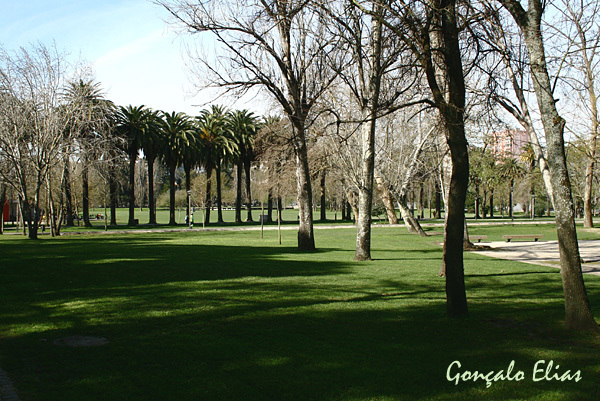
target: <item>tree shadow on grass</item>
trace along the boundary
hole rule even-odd
[[[89,246],[67,241],[63,248],[30,249],[16,265],[0,267],[3,309],[1,325],[24,329],[0,341],[1,362],[26,400],[240,400],[470,400],[559,399],[569,401],[595,399],[600,368],[597,340],[569,335],[557,328],[564,314],[559,277],[549,276],[547,271],[466,276],[471,318],[456,320],[446,319],[443,280],[432,279],[437,271],[425,263],[423,278],[401,277],[402,269],[378,273],[353,262],[341,263],[328,256],[337,249],[309,255],[299,253],[293,248],[185,244],[138,239],[104,242],[86,242],[99,252],[89,252]],[[511,360],[528,376],[523,382],[496,382],[488,389],[482,381],[451,383],[445,377],[449,363],[459,359],[465,369],[484,371],[506,369]],[[581,369],[584,380],[578,383],[560,382],[531,382],[532,367],[538,359],[552,359],[568,369]],[[54,339],[77,334],[106,336],[110,344],[97,348],[70,348],[53,345]],[[592,304],[600,304],[600,296],[596,291],[591,297]],[[46,264],[39,262],[39,252],[48,257]]]
[[[443,302],[438,302],[413,308],[396,300],[378,301],[367,299],[343,301],[286,302],[274,299],[255,302],[269,304],[269,308],[256,307],[241,311],[232,307],[223,315],[198,311],[165,315],[134,314],[128,319],[97,324],[82,321],[72,328],[29,335],[9,341],[12,372],[30,400],[91,400],[291,400],[473,400],[544,400],[552,396],[569,401],[594,399],[596,384],[594,378],[598,370],[598,351],[574,344],[566,335],[549,331],[544,325],[531,324],[532,314],[517,308],[509,308],[512,317],[496,316],[497,310],[488,304],[477,304],[476,317],[457,321],[443,318]],[[497,382],[487,389],[484,382],[460,382],[457,386],[446,379],[447,367],[454,360],[462,361],[463,369],[485,371],[506,369],[511,360],[515,360],[515,370],[523,370],[527,378],[521,382]],[[532,367],[540,359],[554,359],[566,368],[581,369],[584,379],[581,383],[558,382],[532,383]],[[111,343],[101,348],[73,349],[53,345],[53,339],[75,333],[95,334],[107,337]],[[255,284],[265,296],[275,290],[297,300],[306,298],[306,288]],[[144,302],[158,307],[163,291],[144,294]],[[240,288],[231,288],[229,296],[238,299]],[[556,318],[557,311],[544,312],[546,317]],[[185,303],[187,298],[180,293],[180,302]]]

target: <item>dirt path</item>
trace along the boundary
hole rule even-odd
[[[518,261],[528,263],[560,268],[558,245],[558,241],[529,242],[524,241],[522,242],[496,242],[484,243],[493,249],[487,250],[483,250],[471,251],[484,255],[501,259]],[[583,260],[582,269],[584,273],[600,275],[600,240],[579,240],[580,255]]]

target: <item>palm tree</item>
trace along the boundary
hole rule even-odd
[[[202,159],[203,144],[197,131],[197,126],[191,118],[189,122],[190,126],[190,130],[186,134],[187,138],[187,142],[183,144],[180,150],[181,152],[181,159],[185,174],[185,179],[186,191],[191,191],[191,170],[200,164]],[[186,216],[191,216],[190,205],[189,201],[186,205]]]
[[[156,207],[154,193],[154,164],[159,155],[162,148],[160,132],[160,117],[158,113],[154,111],[147,115],[147,128],[144,132],[141,138],[141,147],[146,158],[148,171],[149,215],[149,224],[157,224],[156,217]]]
[[[257,132],[259,128],[259,123],[257,118],[253,113],[246,110],[238,110],[230,114],[230,125],[239,150],[239,156],[237,159],[237,175],[236,218],[236,222],[241,222],[241,185],[242,167],[244,168],[247,199],[247,221],[253,221],[251,208],[252,206],[250,169],[254,156],[252,144]]]
[[[82,202],[84,226],[88,227],[92,226],[89,219],[89,165],[94,158],[94,151],[96,142],[101,138],[102,130],[106,131],[108,116],[114,111],[114,106],[111,102],[104,99],[99,82],[93,82],[93,80],[85,81],[81,80],[70,82],[66,89],[66,97],[68,101],[77,104],[79,112],[74,121],[74,123],[79,131],[78,140],[83,153],[82,186],[83,199]],[[68,161],[65,165],[66,184],[65,191],[67,209],[72,209],[71,191],[68,173]],[[67,225],[72,224],[72,210],[67,210]]]
[[[221,106],[214,106],[209,110],[204,110],[201,115],[197,120],[197,130],[202,146],[202,159],[207,176],[206,187],[206,214],[205,221],[210,223],[210,212],[212,204],[211,188],[212,170],[217,169],[217,190],[218,222],[223,223],[222,213],[221,196],[221,179],[220,175],[222,162],[237,153],[237,144],[234,140],[230,130],[225,109]]]
[[[118,122],[117,129],[120,134],[125,140],[125,147],[129,160],[129,212],[128,225],[135,225],[135,165],[139,151],[142,146],[142,139],[146,132],[150,130],[149,126],[152,120],[152,111],[143,105],[136,107],[130,105],[125,107],[121,106],[116,117]]]
[[[522,177],[524,174],[524,169],[519,165],[515,159],[511,158],[507,158],[500,166],[499,170],[499,174],[501,178],[510,180],[509,208],[509,217],[513,218],[513,193],[514,183],[515,179]]]
[[[178,165],[183,162],[184,156],[187,148],[193,146],[195,141],[191,121],[189,117],[184,113],[168,113],[162,112],[161,127],[162,145],[161,158],[169,169],[170,183],[170,204],[169,225],[176,225],[175,214],[175,172]]]

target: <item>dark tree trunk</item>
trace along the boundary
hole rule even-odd
[[[208,166],[206,169],[206,184],[205,213],[205,223],[208,224],[210,223],[210,214],[212,206],[212,192],[212,166]]]
[[[169,189],[170,193],[169,216],[169,225],[176,225],[175,214],[175,174],[176,166],[177,165],[173,164],[169,166]]]
[[[34,232],[33,225],[33,220],[35,220],[32,215],[32,211],[28,201],[21,200],[21,208],[23,216],[23,226],[25,232],[25,224],[27,224],[28,233],[29,239],[37,239],[37,228]]]
[[[245,187],[247,199],[247,217],[246,221],[251,222],[253,221],[252,212],[252,207],[251,184],[251,162],[247,158],[244,162],[245,180]]]
[[[1,193],[0,198],[0,234],[3,234],[4,228],[4,207],[6,200],[6,193],[7,189],[5,184],[2,184],[2,189],[0,192]]]
[[[489,211],[490,218],[494,218],[494,190],[492,187],[490,190],[490,195],[489,202],[490,206]]]
[[[446,133],[452,163],[452,167],[446,214],[442,273],[446,278],[447,316],[452,317],[462,317],[468,315],[468,311],[464,275],[463,252],[464,224],[465,215],[464,211],[469,175],[469,165],[467,143],[464,126],[465,86],[459,42],[459,32],[457,27],[456,0],[439,0],[439,5],[441,25],[439,33],[443,51],[442,63],[445,74],[445,90],[439,86],[438,79],[434,65],[434,56],[430,54],[425,60],[427,79],[440,112]],[[426,34],[425,41],[430,37]]]
[[[272,222],[273,221],[272,217],[273,205],[273,201],[272,190],[270,189],[268,193],[267,208],[267,220],[268,222]]]
[[[242,161],[238,161],[236,168],[236,192],[235,215],[235,223],[241,223],[242,221],[241,217],[242,197]]]
[[[221,163],[219,162],[216,167],[216,179],[217,205],[218,219],[218,223],[224,223],[222,211],[222,193],[221,170]]]
[[[279,222],[283,221],[282,216],[282,212],[283,208],[282,199],[283,198],[279,197],[277,199],[277,203],[278,217],[279,215],[278,220]]]
[[[191,190],[191,166],[184,166],[185,176],[186,195],[190,196],[192,195],[187,195]],[[191,202],[187,201],[188,198],[186,197],[186,218],[192,219],[191,218],[191,214],[190,203]]]
[[[541,118],[545,133],[548,152],[548,161],[552,183],[561,266],[561,270],[565,299],[566,329],[598,331],[598,327],[591,310],[582,274],[575,222],[575,213],[564,147],[564,133],[565,121],[558,113],[552,91],[553,87],[548,73],[541,27],[541,22],[544,6],[541,0],[529,0],[527,12],[517,0],[501,0],[502,4],[508,9],[523,32],[531,66],[532,81],[538,102]]]
[[[155,157],[148,157],[148,181],[149,213],[149,224],[153,225],[157,224],[156,217],[156,208],[154,192],[154,165]]]
[[[480,215],[479,210],[480,212],[480,199],[479,195],[480,191],[479,184],[476,184],[475,189],[475,195],[476,193],[475,201],[475,219],[477,219],[481,218]]]
[[[595,162],[594,157],[590,157],[587,163],[586,170],[585,183],[584,200],[583,198],[584,206],[584,218],[583,223],[585,228],[593,228],[592,209],[592,195],[593,181]],[[594,136],[592,146],[593,152],[595,155],[595,145],[596,139]]]
[[[512,220],[513,216],[513,196],[514,180],[511,179],[510,183],[509,202],[509,216]]]
[[[34,201],[32,206],[33,210],[29,209],[28,213],[30,217],[29,222],[29,230],[28,234],[30,239],[38,239],[38,232],[39,224],[41,217],[40,201],[41,185],[41,180],[38,176],[38,181],[36,186],[35,191]]]
[[[65,165],[63,174],[64,180],[65,205],[66,213],[66,226],[70,227],[74,226],[73,204],[71,183],[70,170],[70,163],[67,155],[65,162]]]
[[[110,220],[110,225],[117,225],[116,215],[117,203],[117,188],[115,166],[110,166],[109,168],[108,177],[109,187],[110,209],[111,213]]]
[[[441,217],[441,197],[442,199],[440,186],[436,181],[435,190],[435,211],[434,218],[436,219],[440,219]]]
[[[129,210],[128,225],[131,226],[135,225],[135,165],[136,163],[137,151],[136,154],[130,154],[129,157],[130,161],[129,166]]]
[[[89,187],[88,170],[87,163],[86,161],[82,173],[82,197],[83,195],[82,203],[84,227],[92,227],[89,217]]]
[[[424,217],[424,201],[423,203],[424,197],[424,185],[422,182],[420,186],[419,197],[419,216],[422,220]]]
[[[320,220],[323,221],[327,221],[326,214],[326,172],[327,171],[323,170],[321,171],[320,184],[321,195],[320,204]]]
[[[447,313],[449,317],[460,317],[468,314],[463,263],[464,223],[465,218],[464,209],[469,173],[467,142],[464,133],[464,126],[453,118],[449,122],[448,132],[452,159],[452,173],[448,198],[447,217],[443,255],[446,279]]]

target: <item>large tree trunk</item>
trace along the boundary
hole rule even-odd
[[[238,161],[236,168],[236,192],[235,215],[235,223],[241,223],[242,221],[241,217],[242,197],[242,161]]]
[[[447,136],[446,140],[450,151],[451,165],[451,173],[446,205],[446,219],[443,252],[443,265],[442,269],[446,279],[447,315],[451,317],[460,317],[468,315],[466,292],[464,278],[463,247],[465,213],[464,209],[469,178],[469,164],[467,144],[464,127],[465,87],[456,15],[456,0],[439,0],[441,30],[433,35],[443,46],[444,53],[441,61],[445,75],[442,80],[442,88],[438,81],[432,55],[426,68],[427,78],[436,102],[438,106]]]
[[[155,158],[152,157],[147,159],[148,165],[148,185],[149,207],[149,224],[153,225],[157,224],[156,217],[156,208],[154,192],[154,164]]]
[[[169,166],[169,189],[170,193],[169,216],[169,225],[176,225],[175,212],[175,175],[176,165],[173,164]]]
[[[467,143],[464,133],[464,126],[454,126],[449,128],[449,141],[453,165],[447,209],[447,218],[445,228],[445,237],[443,253],[446,281],[447,307],[447,314],[452,317],[464,316],[468,313],[464,277],[463,259],[464,233],[464,208],[468,183],[469,171]]]
[[[359,207],[358,211],[356,248],[354,260],[358,261],[371,260],[370,248],[371,238],[372,209],[374,186],[375,139],[377,115],[379,107],[379,99],[382,75],[381,62],[382,53],[383,5],[379,3],[374,3],[371,17],[371,37],[368,44],[369,48],[368,60],[364,63],[359,63],[358,67],[359,75],[359,80],[362,84],[360,89],[362,97],[361,101],[362,113],[361,148],[359,198]],[[355,53],[360,57],[361,49],[357,48]],[[355,46],[363,46],[360,42]],[[367,66],[367,70],[363,70],[363,66]]]
[[[374,159],[375,154],[374,150],[375,136],[375,110],[371,109],[362,115],[365,121],[362,124],[362,135],[361,144],[362,148],[361,157],[361,175],[358,193],[358,209],[357,230],[356,247],[354,260],[359,261],[371,260],[370,250],[371,240],[371,230],[372,216],[371,216],[373,197],[374,181]]]
[[[131,226],[135,225],[135,167],[137,154],[130,154],[129,157],[130,161],[129,166],[129,210],[128,225]]]
[[[294,147],[296,159],[297,197],[299,211],[298,249],[302,251],[310,251],[315,250],[315,243],[313,225],[312,191],[307,149],[303,122],[296,121],[294,125]]]
[[[217,197],[217,207],[218,219],[218,223],[224,223],[222,209],[222,193],[221,170],[221,162],[219,161],[216,166],[216,183],[217,189],[216,187]]]
[[[541,28],[541,20],[544,9],[541,0],[529,0],[527,13],[517,0],[501,0],[502,4],[508,9],[523,32],[531,65],[532,80],[546,137],[548,152],[548,162],[551,174],[561,265],[561,273],[565,297],[566,325],[567,329],[586,330],[598,330],[598,326],[593,318],[582,275],[575,223],[575,214],[564,148],[564,131],[565,121],[558,113],[552,91],[552,85],[548,74]]]
[[[92,227],[89,217],[89,183],[87,162],[86,160],[83,168],[82,175],[82,197],[83,195],[82,203],[84,227]]]
[[[250,160],[244,160],[245,183],[245,190],[247,198],[247,216],[246,221],[251,222],[253,221],[252,212],[252,206],[251,183],[251,164]]]

